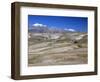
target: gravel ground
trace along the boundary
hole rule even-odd
[[[55,65],[67,65],[82,64],[86,64],[88,60],[86,59],[88,59],[87,52],[87,47],[83,47],[79,46],[76,44],[68,43],[66,42],[62,43],[58,42],[54,43],[50,42],[40,42],[42,43],[38,43],[29,45],[28,52],[28,65],[31,66],[40,66]]]

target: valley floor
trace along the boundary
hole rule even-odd
[[[82,64],[86,64],[87,62],[87,57],[88,59],[87,52],[87,47],[82,47],[78,44],[69,43],[65,42],[55,42],[45,41],[47,42],[34,43],[28,42],[32,45],[29,45],[28,52],[28,66],[40,66],[55,65],[69,65]]]

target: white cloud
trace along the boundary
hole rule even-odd
[[[63,30],[74,32],[77,30],[74,29],[69,29],[71,28],[67,29],[67,28]]]
[[[32,26],[38,27],[36,26],[42,27],[46,27],[46,25],[38,23],[34,23]]]

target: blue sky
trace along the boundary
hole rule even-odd
[[[60,29],[69,30],[81,32],[87,32],[88,24],[88,18],[86,17],[71,17],[67,16],[69,17],[65,16],[49,16],[35,15],[28,15],[28,24],[29,28],[32,28],[33,25],[42,25],[46,26],[50,28],[56,28]]]

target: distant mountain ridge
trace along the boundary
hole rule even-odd
[[[59,41],[72,41],[70,42],[75,41],[75,42],[78,41],[80,43],[86,43],[87,41],[87,33],[85,32],[78,32],[73,29],[69,28],[71,29],[66,28],[66,29],[52,28],[51,28],[46,25],[41,24],[37,23],[35,24],[30,28],[28,30],[28,38],[31,39],[38,41],[54,40]]]
[[[56,33],[69,32],[74,32],[74,31],[62,29],[56,28],[50,28],[46,26],[31,26],[33,27],[28,29],[29,32],[40,33]]]

